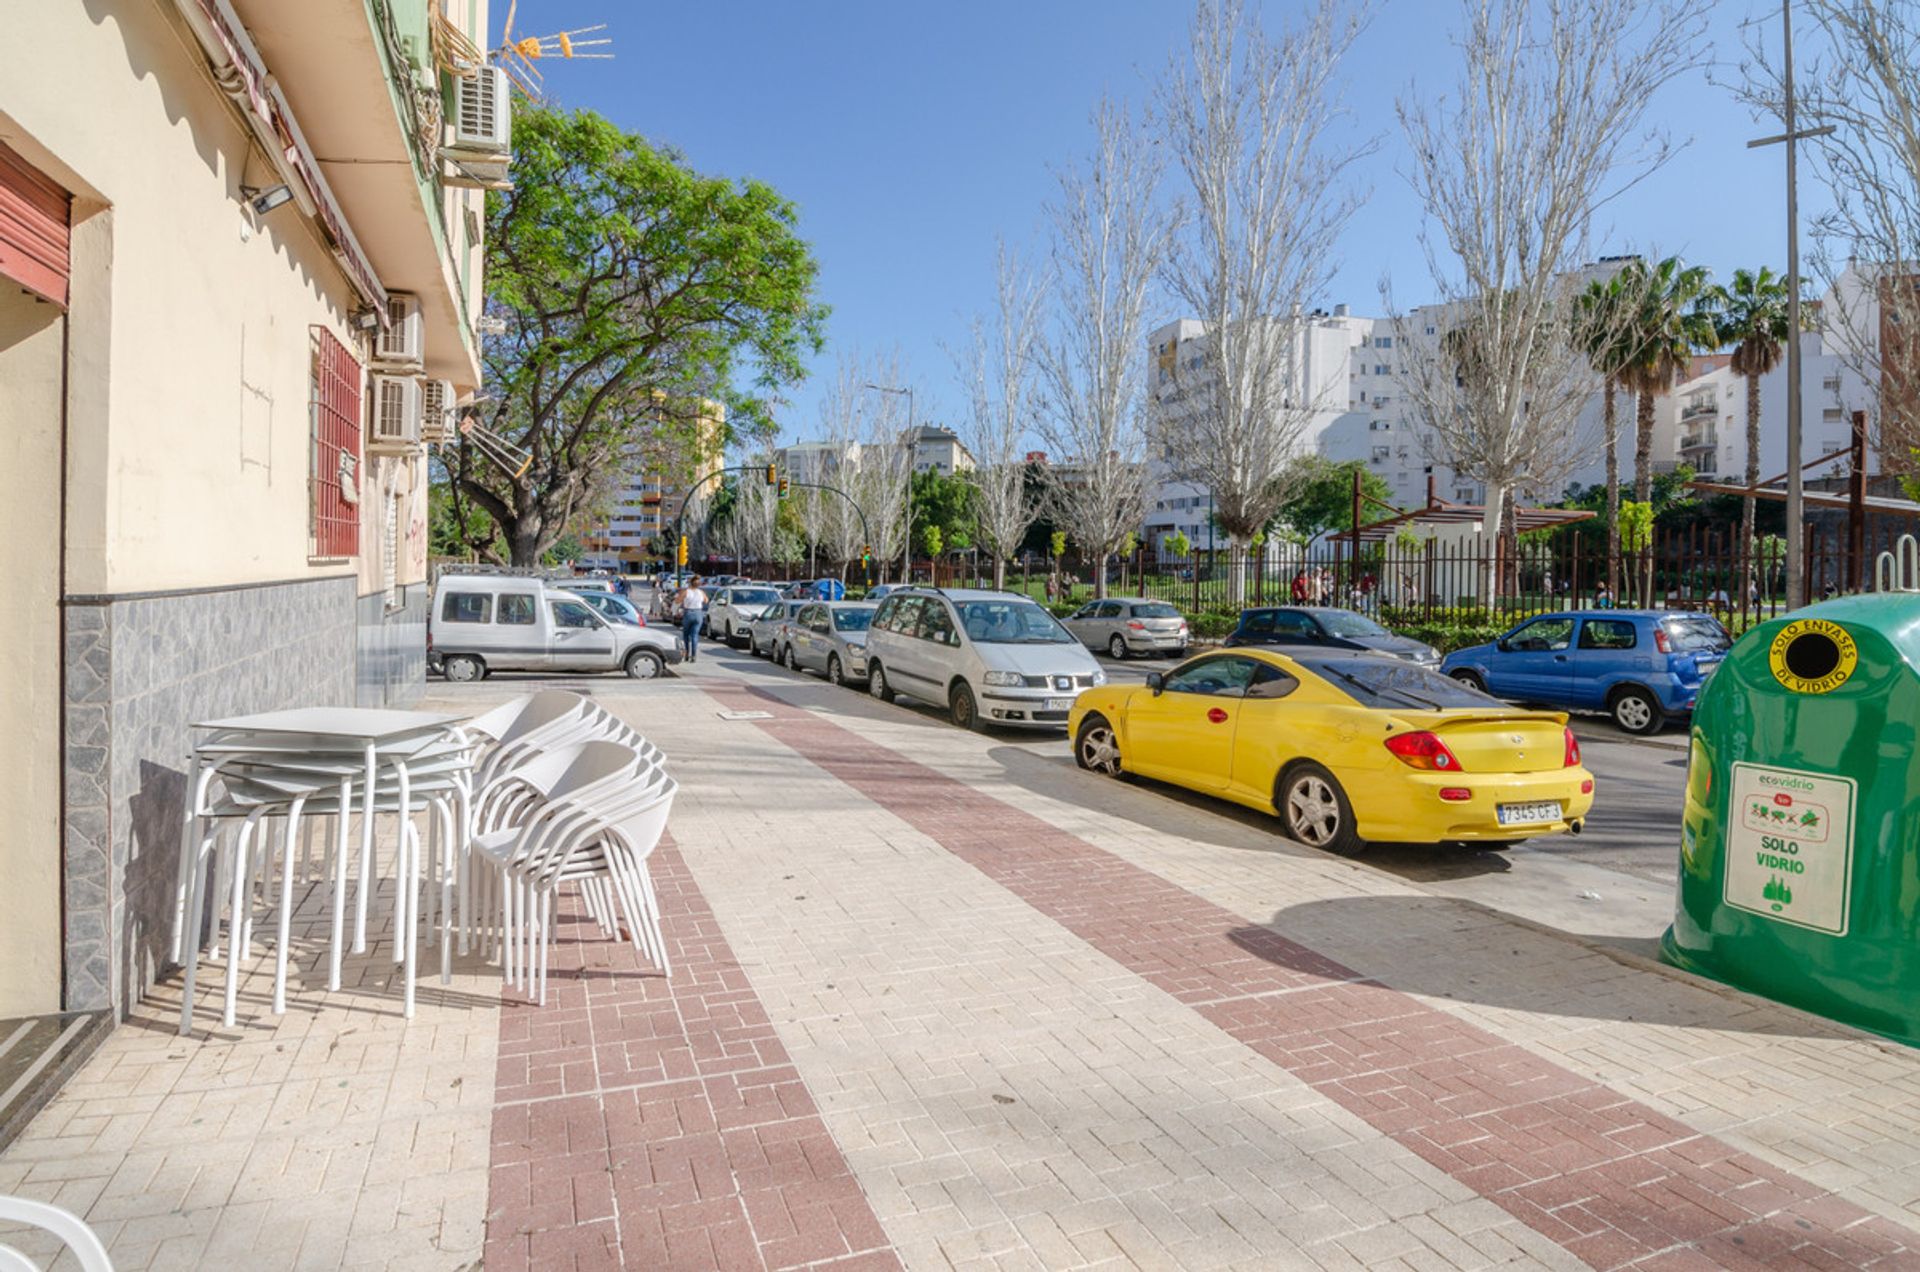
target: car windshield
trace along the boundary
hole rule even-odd
[[[1324,629],[1333,636],[1341,638],[1368,638],[1385,636],[1391,634],[1378,624],[1357,614],[1345,611],[1319,612],[1316,617]]]
[[[834,628],[840,631],[858,632],[868,630],[877,607],[864,607],[863,608],[837,609],[832,611]]]
[[[752,589],[736,589],[730,593],[730,604],[737,606],[770,604],[780,599],[773,589],[754,588]]]
[[[1046,611],[1031,602],[994,600],[961,602],[957,606],[962,624],[968,637],[978,642],[994,644],[1035,644],[1074,643],[1075,639]]]
[[[1144,619],[1170,619],[1179,617],[1179,612],[1171,605],[1163,603],[1135,604],[1132,611],[1134,617]]]
[[[1663,620],[1673,648],[1679,652],[1723,652],[1731,646],[1730,638],[1719,622],[1708,617],[1676,617]]]
[[[1321,675],[1364,707],[1409,707],[1431,710],[1499,705],[1497,700],[1454,679],[1402,660],[1368,656],[1313,658],[1299,657],[1302,666]]]

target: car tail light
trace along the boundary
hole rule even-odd
[[[1138,631],[1145,631],[1146,627],[1143,622],[1136,620],[1131,620],[1126,624],[1129,630]]]
[[[1564,752],[1563,767],[1573,767],[1579,765],[1581,761],[1581,754],[1579,744],[1571,727],[1564,728]]]
[[[1655,643],[1657,652],[1667,654],[1672,652],[1672,644],[1667,632],[1663,627],[1655,626],[1654,631]]]
[[[1416,769],[1445,771],[1456,771],[1460,768],[1459,761],[1439,738],[1431,732],[1419,731],[1389,737],[1385,742],[1387,749],[1403,762]]]
[[[1581,784],[1580,793],[1583,795],[1589,795],[1593,793],[1594,784],[1592,779],[1584,779]]]
[[[1463,802],[1471,799],[1472,793],[1469,788],[1447,787],[1439,790],[1439,797],[1443,800],[1453,802]]]

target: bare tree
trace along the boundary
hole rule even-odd
[[[1330,143],[1327,133],[1343,113],[1336,73],[1364,24],[1366,6],[1319,0],[1298,26],[1270,39],[1240,0],[1201,0],[1190,29],[1188,50],[1172,63],[1159,94],[1159,121],[1174,162],[1187,179],[1182,232],[1174,241],[1164,271],[1168,289],[1201,324],[1200,358],[1174,357],[1170,390],[1155,397],[1154,436],[1177,475],[1211,490],[1215,520],[1235,546],[1244,547],[1276,515],[1286,493],[1283,479],[1317,413],[1347,403],[1347,383],[1314,383],[1307,309],[1332,280],[1340,234],[1361,201],[1347,173],[1373,146]],[[1231,596],[1244,599],[1244,557],[1232,556]]]
[[[1575,296],[1595,275],[1581,271],[1594,219],[1610,201],[1666,160],[1673,149],[1664,134],[1642,122],[1657,88],[1698,63],[1706,0],[1462,0],[1465,31],[1455,39],[1462,59],[1451,96],[1407,93],[1396,106],[1413,158],[1409,177],[1429,216],[1421,236],[1439,301],[1416,315],[1396,315],[1397,371],[1403,390],[1436,434],[1453,467],[1487,486],[1484,523],[1488,543],[1498,541],[1508,494],[1545,488],[1572,470],[1582,453],[1577,420],[1600,383],[1580,349],[1594,334],[1576,318]]]
[[[1004,587],[1006,561],[1017,552],[1038,511],[1027,494],[1024,453],[1033,423],[1037,342],[1040,336],[1045,292],[1002,242],[996,258],[996,306],[990,319],[975,318],[968,355],[959,368],[969,398],[966,442],[977,463],[970,477],[976,489],[976,525],[980,546],[993,560],[994,588]]]
[[[1822,315],[1829,346],[1873,391],[1846,405],[1867,408],[1875,443],[1887,468],[1907,474],[1910,486],[1920,463],[1920,328],[1920,13],[1909,0],[1798,0],[1796,11],[1812,19],[1811,41],[1803,39],[1796,76],[1798,128],[1829,126],[1835,131],[1804,143],[1815,174],[1830,189],[1834,207],[1813,221],[1813,267],[1830,291]],[[1767,44],[1770,28],[1748,27],[1749,59],[1739,92],[1757,110],[1778,119],[1784,111],[1784,66]]]
[[[1048,499],[1057,523],[1096,563],[1095,594],[1105,596],[1105,563],[1140,526],[1145,475],[1145,315],[1150,289],[1167,256],[1172,223],[1155,204],[1162,166],[1152,144],[1122,107],[1108,101],[1094,112],[1095,148],[1088,162],[1060,173],[1060,199],[1052,206],[1053,328],[1040,342],[1040,433],[1055,456],[1047,471]]]
[[[865,385],[898,385],[904,373],[897,356],[859,364],[867,371],[855,387],[860,394],[858,462],[852,474],[851,489],[873,537],[870,546],[885,572],[906,547],[904,522],[913,464],[913,450],[910,437],[909,400],[897,394],[877,392]]]
[[[862,388],[863,372],[859,359],[842,353],[821,401],[820,417],[821,433],[819,458],[805,467],[817,475],[806,478],[837,486],[852,498],[826,495],[822,504],[822,545],[829,556],[844,567],[871,546],[866,541],[858,498],[857,473],[864,422],[862,412],[869,398]]]

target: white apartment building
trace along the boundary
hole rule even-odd
[[[1724,364],[1687,380],[1657,402],[1655,456],[1692,467],[1700,477],[1744,481],[1747,465],[1747,378]],[[1804,461],[1845,449],[1851,444],[1851,412],[1871,409],[1875,392],[1865,376],[1837,353],[1827,352],[1825,334],[1813,331],[1802,335],[1802,453]],[[1782,475],[1788,468],[1786,431],[1789,398],[1785,358],[1759,381],[1761,478]],[[1879,471],[1879,456],[1869,448],[1869,471]]]

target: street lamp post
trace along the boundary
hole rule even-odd
[[[1791,14],[1792,0],[1783,0],[1783,134],[1749,141],[1748,148],[1785,144],[1788,309],[1787,384],[1786,600],[1790,610],[1805,602],[1804,514],[1803,483],[1801,318],[1797,199],[1797,141],[1834,132],[1833,126],[1802,130],[1797,128]]]
[[[914,394],[912,388],[866,383],[863,387],[879,392],[906,396],[908,403],[907,435],[904,442],[908,449],[908,460],[906,476],[907,487],[903,503],[903,520],[904,530],[902,583],[911,583],[911,529],[912,525],[911,502],[911,484],[914,467],[913,456]]]

